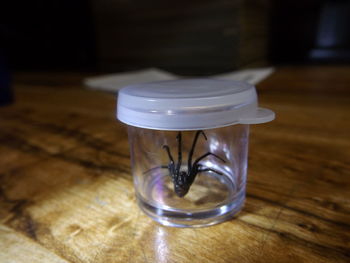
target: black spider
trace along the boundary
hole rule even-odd
[[[196,132],[188,157],[187,171],[181,171],[182,159],[182,139],[181,132],[179,132],[176,138],[178,142],[178,161],[176,165],[172,156],[168,145],[163,145],[163,149],[165,149],[168,155],[170,161],[168,165],[163,165],[152,168],[144,173],[147,173],[153,170],[163,168],[168,170],[173,182],[174,186],[174,190],[177,196],[184,197],[188,192],[190,187],[194,181],[198,173],[210,171],[220,175],[222,175],[222,173],[214,169],[206,167],[199,163],[202,160],[208,156],[211,155],[223,162],[225,162],[222,158],[210,152],[208,152],[199,157],[192,163],[192,159],[195,148],[199,135],[202,134],[206,141],[207,139],[205,133],[201,130]]]

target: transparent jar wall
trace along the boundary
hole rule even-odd
[[[234,216],[242,207],[245,197],[249,129],[249,125],[232,125],[232,126],[214,129],[204,130],[207,140],[200,133],[193,153],[192,162],[209,152],[215,154],[216,156],[210,154],[198,162],[203,170],[210,168],[210,171],[198,172],[187,194],[179,198],[174,189],[174,181],[171,174],[167,168],[170,160],[164,145],[168,146],[176,166],[178,162],[178,139],[179,131],[165,131],[146,129],[128,126],[128,131],[131,154],[131,163],[136,195],[140,207],[144,212],[157,221],[165,225],[176,226],[203,226],[218,223]],[[189,154],[197,131],[181,131],[182,145],[181,153],[182,157],[182,162],[180,171],[189,174],[188,167]]]

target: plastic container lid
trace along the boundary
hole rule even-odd
[[[129,125],[144,128],[162,130],[192,130],[218,128],[235,124],[255,124],[268,122],[274,119],[275,114],[270,110],[257,107],[257,96],[255,87],[249,84],[241,82],[228,80],[206,79],[185,79],[181,80],[166,81],[138,84],[125,87],[119,91],[117,109],[117,118],[121,121]]]

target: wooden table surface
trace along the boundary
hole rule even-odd
[[[130,170],[126,128],[115,120],[115,98],[113,94],[85,90],[80,83],[82,76],[75,74],[19,74],[15,80],[16,102],[12,105],[0,109],[0,262],[222,262],[350,262],[350,67],[287,67],[278,69],[274,74],[258,86],[261,105],[273,109],[277,115],[277,119],[269,124],[252,126],[246,203],[244,209],[236,219],[217,225],[205,228],[187,229],[163,227],[154,222],[140,211],[136,205]]]

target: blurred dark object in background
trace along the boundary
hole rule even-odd
[[[49,1],[39,0],[28,1],[8,0],[1,3],[0,14],[0,48],[9,60],[9,67],[17,71],[60,70],[98,71],[111,72],[133,70],[149,67],[156,67],[184,75],[208,75],[243,68],[264,66],[270,63],[277,64],[329,62],[349,62],[350,41],[348,32],[350,27],[350,0],[324,1],[314,0],[302,1],[282,0],[185,0],[171,1],[155,0],[143,1],[121,0],[112,1],[108,0],[53,0]]]
[[[209,0],[188,0],[168,1],[160,0],[138,1],[125,1],[93,0],[94,15],[96,19],[98,60],[100,68],[107,71],[116,70],[131,70],[155,66],[181,75],[205,75],[234,70],[242,66],[252,65],[256,66],[266,64],[267,50],[268,0],[261,1],[219,0],[215,1]]]
[[[302,1],[286,0],[282,1],[278,0],[273,0],[271,15],[270,48],[270,57],[272,63],[281,63],[285,64],[292,63],[313,63],[317,62],[336,63],[350,63],[350,0],[328,0],[324,1],[314,0]]]
[[[8,65],[7,60],[4,54],[3,55],[0,49],[0,106],[7,105],[13,102],[13,93],[11,83],[11,79],[10,72],[8,68]]]
[[[25,1],[15,0],[2,1],[0,8],[0,48],[3,48],[7,54],[11,68],[15,70],[77,70],[95,68],[95,50],[94,29],[88,1],[80,0],[52,0],[48,1],[42,0]]]
[[[7,44],[5,48],[10,59],[11,67],[17,70],[60,70],[85,69],[105,71],[118,71],[133,70],[148,67],[158,67],[176,73],[187,75],[205,75],[233,70],[243,66],[261,66],[267,64],[268,16],[269,0],[252,1],[230,0],[192,0],[166,1],[161,0],[135,1],[128,0],[120,1],[99,0],[83,1],[56,0],[48,1],[41,0],[23,1],[14,0],[5,2],[5,8],[1,8],[0,23],[1,36]]]
[[[347,1],[336,1],[325,1],[321,7],[319,23],[317,30],[316,43],[315,48],[311,50],[310,55],[311,60],[327,61],[350,62],[350,1],[346,0]]]

